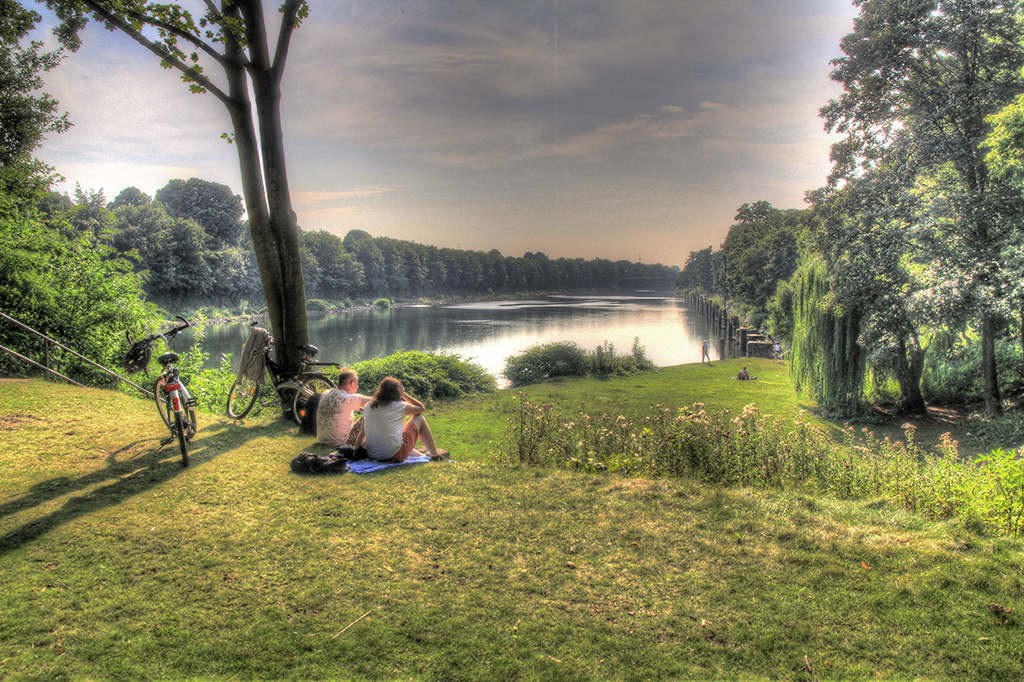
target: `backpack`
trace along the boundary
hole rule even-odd
[[[318,455],[304,451],[291,460],[291,468],[293,472],[298,473],[324,474],[329,473],[344,473],[349,470],[346,458],[338,454],[326,455]]]
[[[335,454],[344,458],[349,461],[360,461],[368,458],[368,453],[364,445],[362,445],[355,447],[349,444],[344,444],[340,446]]]
[[[301,434],[315,436],[317,432],[317,415],[321,394],[313,394],[305,403],[304,407],[300,409],[301,416],[300,420],[299,429]]]

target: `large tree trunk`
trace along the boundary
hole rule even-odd
[[[984,386],[984,398],[986,415],[994,416],[1000,414],[1002,410],[1000,394],[998,389],[995,350],[996,319],[991,314],[985,313],[982,318],[982,370]]]
[[[906,339],[901,338],[899,344],[899,356],[897,360],[897,379],[900,386],[901,396],[900,409],[904,412],[923,415],[927,414],[926,405],[920,387],[926,350],[921,348],[918,338],[911,337],[908,344]]]
[[[284,66],[283,53],[287,53],[287,44],[277,46],[281,61],[275,65],[270,62],[261,2],[257,1],[236,3],[245,20],[250,64],[249,68],[255,94],[259,123],[259,138],[256,134],[245,75],[240,69],[231,78],[232,96],[243,103],[239,108],[235,129],[243,185],[253,242],[267,304],[278,360],[285,367],[300,368],[303,356],[299,349],[309,343],[307,314],[296,218],[290,200],[280,113],[280,73]]]

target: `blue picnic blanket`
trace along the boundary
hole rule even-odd
[[[395,463],[381,462],[369,459],[348,462],[349,471],[358,474],[366,474],[382,470],[388,468],[412,464],[417,464],[430,462],[429,456],[424,455],[412,454],[405,462],[399,463]]]

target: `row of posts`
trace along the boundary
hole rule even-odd
[[[740,326],[738,317],[730,315],[727,309],[718,305],[698,294],[692,292],[687,295],[688,302],[701,316],[710,333],[709,345],[717,344],[720,359],[732,357],[771,357],[771,345],[757,330]]]

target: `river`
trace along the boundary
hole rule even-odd
[[[700,347],[707,334],[703,321],[682,300],[668,297],[618,295],[614,296],[555,296],[532,300],[496,301],[443,306],[415,306],[311,316],[309,320],[310,341],[320,349],[318,359],[345,365],[406,350],[453,353],[473,361],[500,380],[506,359],[535,344],[572,340],[588,351],[607,341],[613,344],[618,354],[629,354],[636,337],[656,366],[667,366],[700,362]],[[209,326],[204,347],[210,354],[209,366],[217,366],[222,353],[239,354],[248,334],[248,322]]]

